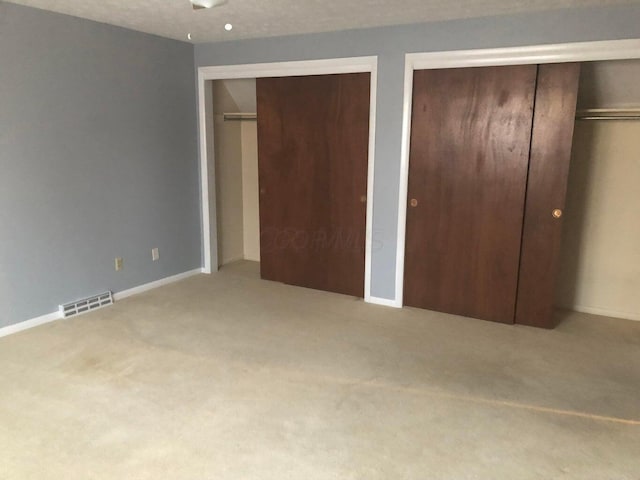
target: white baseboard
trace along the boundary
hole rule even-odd
[[[391,299],[386,299],[378,297],[369,296],[365,298],[365,302],[368,303],[384,306],[396,308],[403,308],[401,303]]]
[[[57,311],[55,312],[44,315],[25,321],[15,324],[0,328],[0,337],[7,336],[25,330],[58,320],[62,318],[61,312]]]
[[[198,274],[203,273],[203,269],[199,268],[168,277],[119,292],[113,294],[113,296],[116,301],[166,285],[171,284]]]
[[[571,307],[563,307],[577,312],[597,315],[618,318],[632,320],[636,321],[640,321],[640,313],[636,312],[629,312],[603,308],[579,305],[576,305]]]
[[[204,269],[200,268],[188,271],[145,284],[113,294],[114,300],[119,300],[169,284],[174,283],[187,278],[204,272]],[[25,330],[58,320],[63,318],[60,312],[56,311],[45,315],[4,327],[0,328],[0,337],[7,336]]]

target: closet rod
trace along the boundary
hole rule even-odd
[[[257,121],[257,113],[223,113],[223,121]]]
[[[585,109],[577,112],[576,116],[576,120],[640,120],[640,109]]]

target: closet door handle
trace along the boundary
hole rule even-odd
[[[552,213],[552,216],[557,219],[561,218],[563,214],[563,211],[560,209],[554,209]]]
[[[418,203],[417,199],[413,198],[414,199],[411,199],[409,203],[412,208],[413,206],[413,208],[417,207]]]

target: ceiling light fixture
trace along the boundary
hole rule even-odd
[[[219,6],[227,2],[227,0],[190,0],[191,3],[194,10],[203,9],[207,9]]]
[[[187,35],[188,40],[192,40],[192,35],[193,34],[189,33]]]
[[[231,31],[233,29],[233,25],[229,23],[226,23],[224,27],[226,31]]]

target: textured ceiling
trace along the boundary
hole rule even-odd
[[[194,11],[188,0],[10,0],[15,3],[58,12],[171,38],[187,41],[187,34],[192,33],[192,42],[197,43],[349,29],[508,14],[583,6],[600,6],[640,2],[640,0],[229,0],[227,4],[212,9]],[[224,30],[225,23],[232,23],[234,27],[230,33]]]

